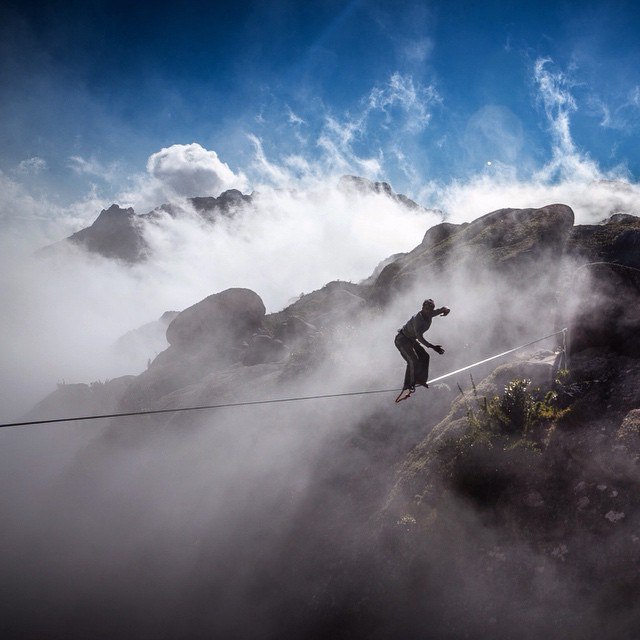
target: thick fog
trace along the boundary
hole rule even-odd
[[[572,621],[590,603],[540,558],[541,576],[528,583],[482,573],[473,554],[480,538],[513,563],[532,554],[483,527],[474,513],[452,500],[450,507],[451,535],[417,565],[413,582],[393,578],[393,559],[403,549],[388,549],[373,522],[392,484],[396,465],[419,438],[430,404],[417,399],[396,408],[392,393],[220,410],[199,415],[2,429],[0,436],[1,508],[5,545],[2,571],[11,592],[3,604],[10,637],[150,637],[332,637],[340,604],[381,612],[369,619],[371,637],[420,636],[420,611],[436,637],[538,637],[559,632],[541,611],[528,608],[533,588],[538,606],[563,606]],[[144,232],[152,253],[147,261],[130,266],[70,249],[51,258],[33,255],[38,248],[91,223],[104,204],[90,198],[66,211],[14,188],[14,204],[5,201],[3,215],[9,221],[2,248],[1,403],[3,421],[17,418],[61,383],[101,381],[142,371],[147,365],[114,350],[113,345],[124,333],[229,287],[248,287],[260,295],[270,313],[335,279],[357,282],[369,276],[382,259],[418,246],[428,228],[441,221],[463,222],[502,207],[535,207],[559,201],[573,207],[578,223],[596,223],[617,210],[638,211],[639,186],[602,172],[573,146],[566,125],[566,103],[545,95],[554,156],[528,180],[493,165],[462,183],[424,184],[410,195],[427,208],[414,210],[380,193],[359,193],[337,188],[339,174],[297,161],[296,167],[268,158],[257,140],[254,166],[263,172],[252,183],[249,169],[233,172],[216,154],[198,145],[178,145],[154,153],[134,189],[123,192],[122,206],[133,204],[139,214],[165,202],[200,195],[216,195],[226,187],[255,187],[254,204],[208,227],[192,212],[147,223]],[[200,392],[236,401],[400,387],[405,365],[392,343],[396,331],[428,296],[452,309],[450,316],[435,319],[426,339],[445,347],[445,355],[432,355],[432,377],[559,328],[551,310],[557,282],[542,263],[526,286],[453,263],[440,278],[419,283],[383,310],[360,316],[325,334],[313,369],[284,383],[267,364],[246,375],[236,366],[226,387],[213,371],[199,388],[176,394],[177,400],[198,402]],[[360,603],[358,593],[373,581],[379,602]],[[473,627],[488,605],[503,617]],[[430,389],[434,413],[447,390]],[[381,608],[399,612],[391,627]],[[363,160],[348,166],[354,172],[372,167]],[[586,614],[579,630],[585,638],[591,619]],[[354,610],[341,611],[345,630]],[[25,219],[7,210],[9,206],[23,210]]]

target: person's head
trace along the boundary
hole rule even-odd
[[[425,299],[422,305],[422,309],[425,313],[429,313],[433,311],[435,308],[435,304],[433,300],[431,299]]]

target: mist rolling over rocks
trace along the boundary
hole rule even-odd
[[[399,388],[405,365],[392,343],[397,330],[429,296],[452,309],[450,316],[435,319],[425,338],[446,350],[431,357],[432,378],[568,326],[567,353],[561,353],[562,335],[437,383],[396,406],[395,392],[3,430],[0,509],[6,526],[1,571],[11,586],[0,621],[6,637],[87,638],[330,638],[633,638],[640,630],[638,469],[640,396],[638,242],[640,218],[603,212],[603,224],[576,225],[573,208],[560,203],[534,208],[503,208],[462,223],[449,222],[396,198],[390,187],[350,177],[327,196],[333,205],[351,198],[356,219],[363,204],[384,225],[387,209],[403,224],[418,219],[412,246],[391,248],[387,257],[368,254],[369,269],[353,280],[328,278],[318,287],[298,292],[298,269],[315,269],[313,218],[293,217],[305,241],[306,261],[271,254],[274,270],[247,231],[263,232],[257,211],[286,224],[291,203],[308,206],[318,195],[230,195],[228,215],[216,216],[213,227],[248,251],[249,273],[264,271],[294,298],[278,307],[270,290],[242,282],[185,292],[152,251],[143,262],[86,246],[68,255],[86,268],[85,279],[73,281],[65,270],[51,270],[51,281],[81,282],[83,296],[105,312],[84,317],[97,339],[133,354],[139,370],[123,370],[123,358],[113,362],[114,375],[102,380],[61,381],[26,413],[29,419],[175,408]],[[208,220],[160,210],[142,224],[162,235],[144,235],[156,247],[208,258],[218,266],[233,255],[201,253],[200,247],[220,247]],[[137,234],[134,213],[114,209],[110,215]],[[220,198],[192,198],[193,208],[217,212]],[[139,306],[156,321],[142,324]],[[248,214],[257,227],[243,226]],[[331,237],[342,249],[345,238]],[[330,254],[331,242],[319,246]]]
[[[145,236],[145,224],[161,224],[165,215],[171,218],[194,218],[205,224],[214,224],[221,219],[232,219],[247,209],[251,215],[258,216],[260,194],[244,194],[236,189],[229,189],[216,196],[195,196],[160,205],[149,212],[138,216],[131,207],[125,209],[114,203],[107,209],[102,210],[97,219],[88,227],[84,228],[62,241],[39,250],[45,254],[62,249],[68,243],[78,246],[91,253],[95,253],[104,257],[119,259],[126,263],[134,263],[145,259],[152,249]],[[366,178],[355,176],[342,176],[337,183],[336,189],[350,200],[357,194],[364,196],[383,196],[392,202],[408,209],[426,211],[411,199],[401,194],[396,194],[388,183],[371,181]]]

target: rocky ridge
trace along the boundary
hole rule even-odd
[[[64,240],[44,248],[40,251],[47,255],[70,244],[110,259],[116,259],[128,264],[140,262],[148,257],[150,248],[144,237],[144,225],[156,221],[164,215],[175,217],[187,215],[187,209],[192,210],[206,224],[214,224],[222,218],[233,218],[241,209],[250,208],[254,205],[255,194],[245,195],[235,188],[222,192],[218,197],[206,196],[187,198],[183,204],[177,203],[162,204],[148,213],[137,215],[132,208],[122,208],[114,203],[108,209],[102,210],[93,224],[80,230]],[[353,176],[342,176],[337,187],[345,192],[372,193],[382,195],[410,209],[421,209],[422,207],[406,196],[394,192],[389,184],[384,182],[372,182],[364,178]]]

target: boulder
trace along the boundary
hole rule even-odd
[[[230,341],[235,343],[246,339],[260,328],[265,314],[265,306],[258,294],[248,289],[240,288],[231,288],[208,297],[186,309],[169,324],[166,335],[169,343],[175,347],[199,349],[209,344]]]

